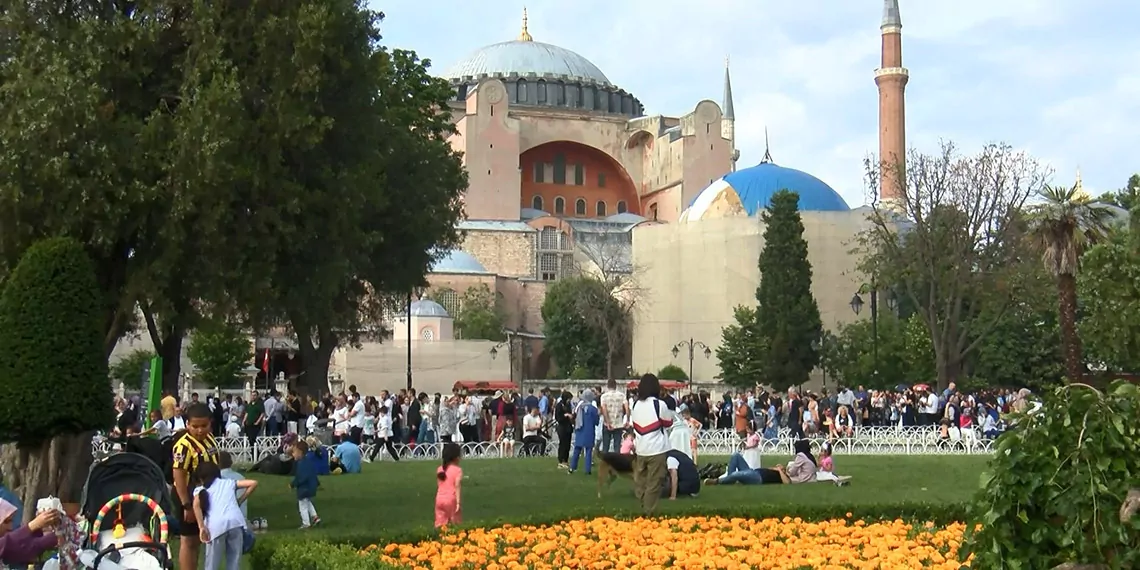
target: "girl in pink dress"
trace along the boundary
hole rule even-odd
[[[462,455],[461,446],[455,443],[446,443],[442,450],[442,464],[437,470],[437,494],[435,502],[435,527],[439,528],[449,525],[456,525],[461,523],[460,483],[462,478],[462,470],[458,465]]]

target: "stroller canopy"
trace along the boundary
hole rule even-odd
[[[88,521],[93,521],[104,504],[114,498],[126,493],[136,493],[152,498],[171,517],[173,505],[163,472],[150,458],[138,453],[122,452],[110,456],[92,465],[84,487],[81,512]],[[122,503],[122,522],[127,527],[145,523],[152,517],[151,510],[145,505],[137,503]],[[118,519],[118,513],[110,513],[107,524]]]

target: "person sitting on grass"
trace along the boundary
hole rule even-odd
[[[13,520],[18,510],[16,505],[0,498],[0,568],[24,568],[34,564],[44,553],[55,548],[59,542],[54,530],[62,517],[57,509],[46,510],[39,513],[29,524],[13,529],[20,522]]]
[[[834,469],[832,455],[832,446],[829,442],[825,442],[821,445],[818,469],[815,480],[820,481],[833,482],[838,486],[846,485],[851,478],[848,476],[838,476],[834,473]]]
[[[794,443],[795,457],[786,465],[777,465],[776,470],[780,475],[783,484],[796,484],[812,482],[816,481],[817,461],[811,451],[811,446],[809,441],[801,439]]]
[[[335,473],[338,468],[342,473],[349,474],[357,474],[361,473],[362,454],[359,446],[351,440],[347,440],[337,445],[332,457],[330,466]]]

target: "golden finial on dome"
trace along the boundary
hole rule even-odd
[[[1091,200],[1091,196],[1084,189],[1081,175],[1079,167],[1077,166],[1074,189],[1074,198],[1081,200]]]
[[[518,37],[518,41],[522,41],[529,42],[533,41],[533,37],[531,35],[528,30],[528,16],[526,7],[524,6],[523,10],[522,25],[521,31]]]

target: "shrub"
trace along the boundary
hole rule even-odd
[[[114,384],[123,383],[127,389],[139,389],[143,382],[143,373],[155,355],[153,351],[142,349],[135,349],[110,366],[109,375]]]
[[[1011,433],[1002,436],[971,511],[971,522],[980,523],[980,529],[968,531],[962,555],[974,554],[974,568],[1050,568],[1068,562],[1087,564],[1103,563],[1112,568],[1140,567],[1140,543],[1135,522],[1121,523],[1119,509],[1130,488],[1140,478],[1140,457],[1135,449],[1140,427],[1135,420],[1140,412],[1140,391],[1133,385],[1117,381],[1106,394],[1081,384],[1059,387],[1046,398],[1040,411],[1021,418]]]
[[[668,364],[660,369],[657,375],[660,380],[684,381],[688,381],[688,374],[680,367],[673,364]]]
[[[259,537],[250,556],[250,567],[262,570],[393,570],[400,568],[379,561],[377,557],[361,554],[357,548],[345,544],[335,545],[327,542],[306,540],[288,541],[279,539],[271,540],[264,540]]]
[[[79,242],[66,238],[53,238],[31,245],[11,274],[0,297],[0,440],[28,445],[47,441],[58,435],[80,433],[109,427],[113,421],[112,397],[103,342],[104,301],[97,284],[93,263]]]
[[[245,377],[244,369],[250,365],[253,358],[252,348],[248,336],[236,326],[228,322],[206,321],[194,332],[187,352],[189,357],[198,369],[199,377],[207,386],[224,388],[241,386]]]

